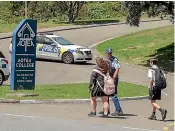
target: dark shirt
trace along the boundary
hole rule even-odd
[[[97,79],[102,88],[104,85],[104,77],[96,72],[94,70],[91,74],[89,86],[89,88],[94,87],[100,86],[97,84]],[[97,66],[93,69],[95,69],[99,70],[99,67]]]

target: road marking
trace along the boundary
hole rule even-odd
[[[162,91],[163,94],[172,99],[173,99],[175,98]]]
[[[22,117],[33,118],[38,116],[33,116],[21,115],[9,114],[3,114],[6,116],[11,116],[18,117]]]
[[[169,95],[167,94],[166,93],[162,91],[164,95],[165,94],[167,96]]]
[[[146,129],[138,128],[126,127],[121,127],[123,128],[132,130],[136,130],[149,131],[161,131],[159,130],[154,130]]]

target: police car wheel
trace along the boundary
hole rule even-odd
[[[0,85],[4,84],[3,83],[3,75],[0,71]]]
[[[67,52],[63,54],[62,59],[64,63],[69,64],[73,63],[74,59],[72,53]]]

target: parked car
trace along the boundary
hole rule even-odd
[[[62,61],[67,64],[70,64],[76,62],[84,62],[84,63],[89,61],[92,60],[92,54],[91,49],[88,48],[83,46],[77,45],[75,45],[71,42],[64,38],[64,37],[51,34],[38,34],[37,37],[36,44],[37,42],[36,53],[36,58],[42,59],[57,60]],[[9,51],[11,54],[12,48],[12,42],[9,47]]]
[[[10,74],[8,65],[8,61],[5,57],[1,51],[0,52],[0,85],[2,85],[5,80],[6,82],[9,78]]]

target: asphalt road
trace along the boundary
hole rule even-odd
[[[124,116],[115,117],[109,116],[109,118],[100,118],[100,115],[97,115],[97,117],[90,118],[86,115],[90,112],[90,103],[84,104],[86,103],[80,104],[58,104],[50,105],[26,104],[0,104],[0,130],[3,131],[43,131],[69,131],[67,130],[74,131],[114,131],[112,130],[121,131],[157,131],[157,130],[161,131],[168,123],[173,122],[173,116],[168,115],[165,122],[161,121],[161,117],[160,112],[157,112],[157,121],[148,120],[148,116],[151,114],[150,101],[148,100],[143,100],[139,101],[122,101],[121,104],[124,112]],[[98,103],[97,111],[102,109],[101,103]],[[115,110],[111,102],[111,112]]]

